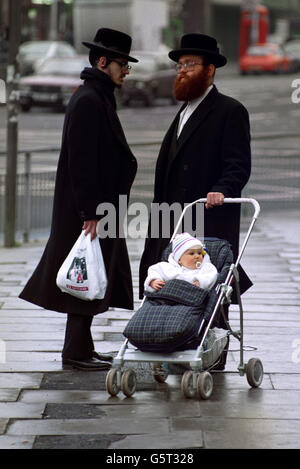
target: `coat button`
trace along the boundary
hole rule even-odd
[[[189,167],[188,164],[184,164],[183,167],[184,171],[187,171]]]

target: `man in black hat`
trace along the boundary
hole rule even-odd
[[[219,52],[216,39],[203,34],[187,34],[182,37],[180,48],[170,52],[169,57],[176,62],[177,75],[174,85],[174,94],[176,99],[184,103],[171,125],[162,143],[156,166],[153,202],[159,204],[166,202],[170,205],[177,201],[182,205],[207,197],[204,215],[204,235],[228,240],[231,243],[235,259],[238,255],[240,223],[240,206],[236,204],[223,204],[224,197],[240,197],[243,188],[249,179],[251,168],[250,134],[248,112],[240,102],[219,92],[214,84],[215,69],[225,65],[228,60]],[[144,251],[140,266],[140,296],[142,297],[148,267],[161,259],[162,252],[168,243],[170,238],[150,238],[151,228],[150,222]],[[251,282],[241,268],[241,287],[243,292],[251,286]]]
[[[62,356],[64,366],[87,370],[100,370],[110,368],[112,356],[96,354],[90,329],[94,315],[104,312],[110,307],[133,309],[133,292],[131,274],[125,238],[108,237],[100,240],[108,281],[106,293],[103,300],[84,301],[60,291],[56,284],[57,272],[82,230],[96,238],[96,226],[99,218],[96,213],[98,205],[102,203],[114,204],[118,221],[118,204],[120,194],[128,197],[137,169],[137,163],[128,145],[116,112],[114,89],[121,86],[130,68],[128,62],[137,62],[136,58],[130,57],[131,39],[127,34],[107,28],[100,28],[93,41],[82,43],[90,49],[89,56],[91,67],[83,70],[81,77],[84,81],[71,98],[66,113],[63,132],[61,153],[58,164],[51,231],[50,237],[41,260],[32,276],[20,295],[23,299],[48,309],[68,314],[64,346]]]

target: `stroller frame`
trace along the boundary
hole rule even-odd
[[[225,198],[223,203],[243,203],[252,204],[254,211],[251,222],[236,261],[230,267],[225,282],[218,286],[218,298],[206,327],[204,319],[200,325],[198,335],[205,329],[200,343],[196,350],[187,350],[164,354],[157,352],[145,352],[128,348],[129,339],[125,340],[113,362],[111,368],[106,377],[106,389],[110,395],[115,396],[121,390],[128,397],[132,396],[136,389],[136,376],[134,370],[129,368],[124,371],[122,369],[125,362],[148,362],[153,363],[153,374],[156,381],[162,383],[167,379],[168,374],[162,365],[163,363],[188,365],[190,369],[183,373],[181,384],[181,388],[184,395],[189,398],[197,395],[203,399],[209,399],[213,389],[213,381],[209,370],[217,364],[219,360],[214,360],[208,367],[204,362],[204,342],[219,308],[222,310],[223,305],[231,303],[231,295],[233,290],[231,283],[235,280],[236,292],[240,315],[240,330],[233,331],[227,319],[226,324],[229,330],[225,331],[222,345],[218,344],[218,351],[223,351],[229,335],[233,335],[240,342],[240,361],[238,367],[238,371],[241,377],[246,373],[248,382],[251,387],[257,387],[261,384],[263,377],[263,367],[261,361],[257,358],[251,358],[246,365],[244,362],[243,329],[243,307],[240,292],[238,267],[256,221],[260,212],[259,202],[252,198]],[[189,208],[197,203],[206,203],[207,198],[200,198],[185,206],[174,230],[170,243],[174,239],[186,212]]]

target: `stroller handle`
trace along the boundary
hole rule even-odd
[[[249,203],[253,205],[254,211],[252,222],[252,224],[254,224],[259,215],[260,211],[260,206],[257,200],[252,198],[224,198],[223,204],[224,203]],[[185,213],[189,208],[197,203],[205,203],[207,202],[207,198],[200,198],[186,205],[185,206],[183,210],[175,228],[172,236],[170,242],[173,240],[177,232]]]
[[[224,201],[224,203],[249,203],[253,205],[254,209],[254,211],[253,218],[257,219],[259,215],[260,211],[260,206],[257,200],[252,198],[225,198]]]

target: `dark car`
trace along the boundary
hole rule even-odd
[[[64,57],[47,59],[38,69],[37,73],[33,75],[22,77],[19,82],[20,92],[20,101],[21,109],[26,112],[33,106],[37,106],[50,107],[59,110],[64,110],[72,94],[82,82],[80,78],[80,74],[84,67],[90,66],[86,56],[78,56],[74,57]]]
[[[292,39],[294,40],[290,40],[283,45],[284,50],[286,55],[292,60],[292,71],[299,71],[300,69],[300,39]]]
[[[76,50],[68,43],[64,41],[51,41],[31,41],[25,42],[20,45],[19,52],[19,56],[20,72],[21,76],[28,75],[35,73],[37,68],[47,59],[53,57],[73,57],[77,55]]]
[[[125,80],[121,90],[121,103],[124,105],[129,105],[135,102],[143,103],[146,106],[152,106],[157,98],[166,98],[172,103],[177,103],[172,92],[175,76],[174,63],[169,60],[166,54],[162,54],[153,52],[139,52],[133,51],[132,55],[140,61],[133,65],[130,73]]]

